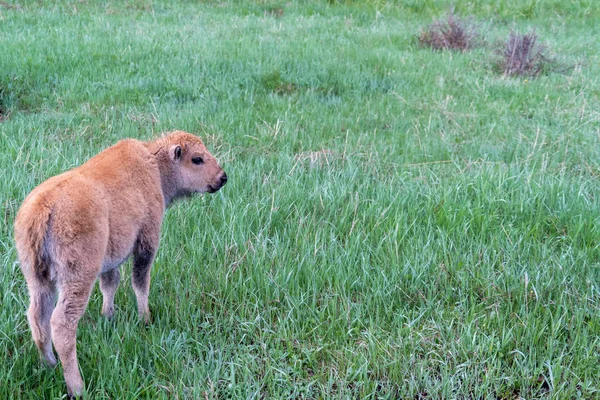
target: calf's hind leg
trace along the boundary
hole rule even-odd
[[[78,274],[75,276],[71,276],[61,282],[58,301],[51,318],[52,337],[55,348],[59,356],[61,362],[69,396],[77,396],[81,394],[84,388],[84,383],[80,374],[76,350],[76,336],[78,323],[86,308],[95,280],[95,274]],[[83,272],[84,268],[78,269]]]
[[[55,297],[55,288],[53,283],[49,282],[40,282],[33,276],[34,282],[28,282],[30,298],[30,304],[27,315],[33,338],[42,358],[51,366],[55,366],[57,362],[52,349],[52,337],[50,320],[54,309]]]

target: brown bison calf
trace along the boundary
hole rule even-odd
[[[28,319],[33,338],[43,358],[51,365],[57,364],[52,348],[53,343],[62,364],[69,395],[80,395],[85,385],[79,372],[76,351],[76,333],[78,322],[85,309],[96,278],[100,277],[100,286],[103,296],[102,314],[110,318],[114,312],[114,296],[120,279],[119,266],[133,253],[132,284],[137,300],[139,312],[147,323],[150,318],[148,299],[151,268],[159,242],[161,224],[165,208],[176,198],[197,193],[218,191],[226,182],[228,177],[199,138],[191,134],[178,131],[150,142],[126,139],[105,150],[79,167],[49,179],[33,190],[25,200],[17,215],[15,223],[15,240],[21,267],[29,288],[30,300]],[[59,293],[55,307],[57,288]]]

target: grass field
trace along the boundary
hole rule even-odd
[[[19,205],[32,188],[49,177],[77,165],[124,137],[146,139],[177,128],[200,134],[227,171],[230,183],[219,193],[175,204],[167,213],[152,279],[150,303],[154,321],[148,328],[139,322],[127,262],[116,300],[116,317],[111,323],[101,318],[101,292],[96,288],[78,330],[78,355],[89,399],[153,398],[374,398],[435,399],[600,398],[600,4],[593,0],[423,0],[355,2],[318,1],[186,2],[138,0],[108,3],[98,1],[0,2],[0,219],[0,398],[61,398],[66,392],[61,370],[42,367],[26,322],[27,290],[16,260],[12,226]],[[533,29],[566,69],[531,78],[510,78],[497,73],[494,48],[513,30],[524,32]],[[485,43],[469,53],[435,52],[417,45],[420,30],[448,11],[452,3],[458,15],[475,17]]]

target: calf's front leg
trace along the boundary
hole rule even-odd
[[[136,296],[138,307],[138,312],[146,324],[150,324],[150,312],[148,304],[148,300],[150,283],[150,273],[158,245],[158,234],[156,235],[141,235],[136,244],[133,255],[132,280],[132,285]]]
[[[102,313],[108,320],[112,319],[114,312],[114,299],[116,291],[119,285],[120,277],[120,272],[118,267],[100,274],[100,288],[103,295],[103,300]]]

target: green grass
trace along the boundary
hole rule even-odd
[[[595,0],[507,1],[347,1],[166,2],[138,0],[115,3],[73,1],[0,3],[0,169],[0,268],[0,398],[60,398],[66,392],[61,370],[42,367],[26,323],[27,290],[17,264],[11,228],[18,207],[30,190],[47,178],[75,166],[124,137],[146,139],[179,128],[200,134],[227,171],[230,182],[220,193],[175,204],[165,217],[162,242],[153,271],[150,301],[154,322],[147,329],[138,321],[127,263],[116,299],[116,319],[109,323],[100,316],[101,294],[96,288],[78,330],[79,359],[89,398],[546,398],[600,398],[600,55],[600,6]],[[504,77],[495,71],[493,46],[512,30],[524,32],[532,29],[565,64],[575,66],[564,73],[550,72],[534,80]],[[418,47],[419,30],[447,12],[452,2],[458,14],[476,16],[487,44],[468,53],[435,52]]]

